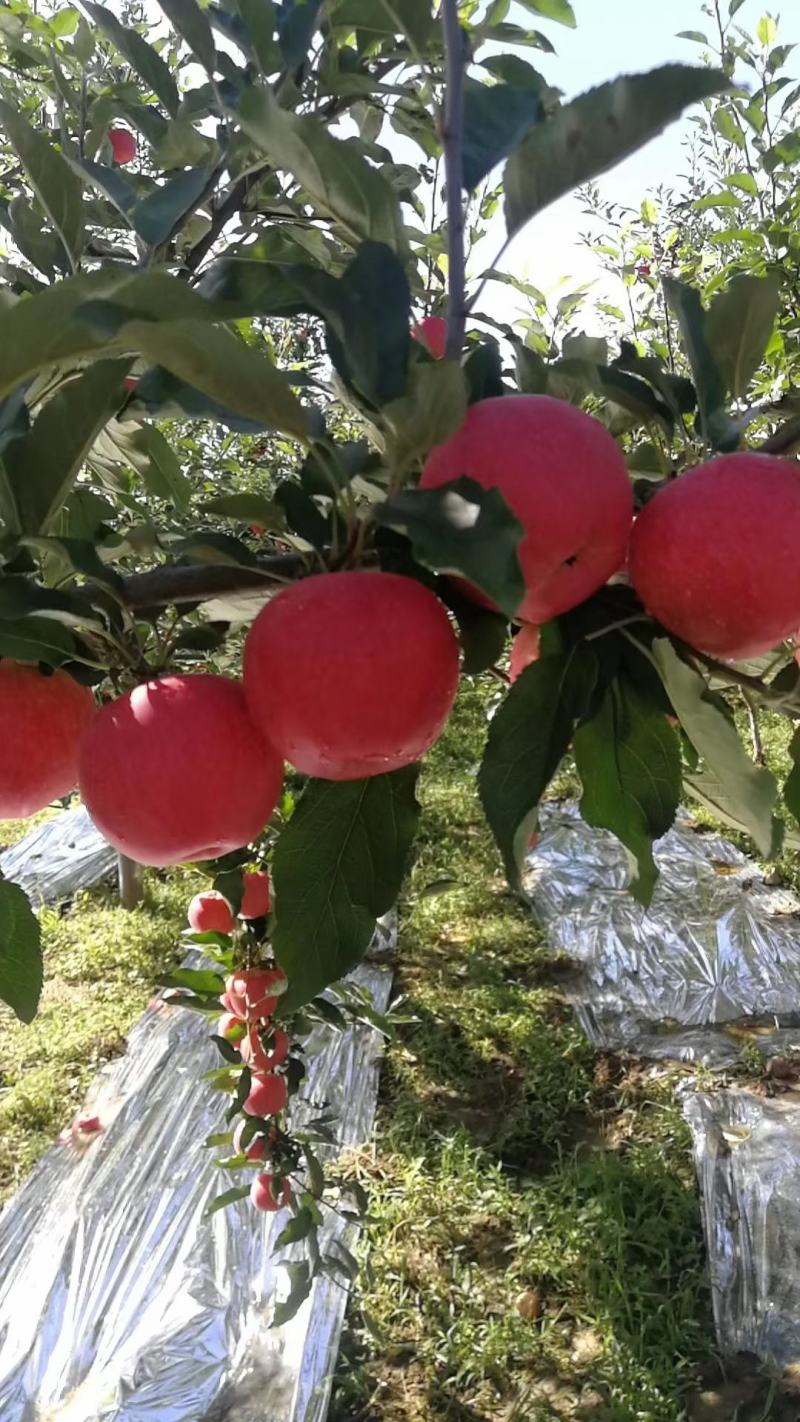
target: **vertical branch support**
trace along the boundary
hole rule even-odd
[[[124,909],[130,910],[136,907],[142,900],[144,871],[143,866],[120,853],[118,859],[118,880],[120,903]]]
[[[465,276],[464,211],[462,194],[463,180],[463,130],[464,78],[467,54],[466,38],[458,19],[458,0],[442,0],[441,11],[445,59],[445,92],[442,129],[447,200],[448,274],[448,304],[446,357],[459,360],[463,347],[466,315]]]

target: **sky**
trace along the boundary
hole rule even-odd
[[[556,47],[556,55],[521,49],[513,51],[529,61],[569,98],[622,73],[640,72],[668,62],[701,63],[701,46],[675,37],[680,30],[695,29],[712,36],[712,22],[701,12],[701,0],[572,0],[578,27],[574,30],[540,20],[517,4],[508,16],[520,24],[545,30]],[[589,226],[576,200],[570,196],[549,207],[517,235],[501,265],[550,292],[562,277],[571,278],[570,287],[598,277],[597,262],[577,238]],[[648,188],[674,179],[685,167],[682,145],[688,131],[687,121],[679,121],[599,180],[602,198],[638,209]],[[797,43],[796,70],[800,82],[800,5],[793,0],[781,16],[774,6],[769,10],[779,21],[779,43]],[[746,0],[734,19],[752,34],[759,19],[770,7],[762,0]],[[512,315],[513,303],[509,289],[493,283],[492,299],[512,304],[502,315]],[[481,247],[479,267],[487,262],[491,252]],[[614,296],[605,286],[603,296]],[[502,224],[496,234],[502,240]]]

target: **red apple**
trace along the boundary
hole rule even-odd
[[[471,406],[461,427],[449,441],[431,450],[419,486],[428,490],[465,475],[486,488],[498,488],[526,531],[518,549],[526,592],[516,614],[523,622],[542,623],[582,602],[602,585],[624,562],[632,516],[632,496],[628,471],[616,442],[600,422],[571,405],[543,395],[492,397]],[[474,588],[470,594],[483,605],[491,605],[484,595]]]
[[[26,818],[73,790],[77,785],[80,738],[96,715],[93,694],[61,669],[47,676],[33,666],[3,658],[0,662],[0,818]]]
[[[251,1202],[257,1210],[264,1212],[274,1212],[287,1205],[291,1197],[291,1189],[287,1180],[266,1173],[258,1175],[251,1186],[250,1195]]]
[[[133,161],[137,153],[137,142],[133,133],[123,128],[111,128],[108,133],[108,138],[111,145],[114,163],[121,166],[126,165]]]
[[[79,778],[82,797],[97,827],[109,842],[135,861],[160,866],[215,858],[252,841],[268,822],[281,791],[282,765],[277,755],[261,742],[247,714],[240,684],[223,677],[210,675],[171,676],[145,683],[102,708],[83,739]]]
[[[441,316],[429,315],[413,326],[411,330],[412,338],[427,349],[430,354],[436,359],[441,359],[445,356],[448,330],[447,321]]]
[[[760,655],[796,631],[800,623],[800,470],[795,462],[769,455],[742,452],[721,456],[687,471],[656,494],[639,514],[633,530],[629,564],[632,584],[648,611],[672,633],[702,652],[730,661]]]
[[[246,1040],[242,1041],[241,1052],[242,1058],[253,1071],[262,1074],[270,1073],[285,1062],[289,1051],[289,1038],[285,1031],[277,1028],[272,1032],[268,1049],[263,1046],[258,1026],[253,1024],[248,1030]]]
[[[270,886],[269,875],[264,871],[253,871],[244,874],[243,878],[244,890],[238,916],[245,919],[253,919],[265,916],[269,912],[270,902]]]
[[[235,929],[236,923],[229,904],[222,894],[213,889],[196,894],[189,904],[187,916],[189,924],[196,932],[216,932],[228,935]]]
[[[286,1079],[282,1076],[270,1074],[254,1076],[250,1092],[243,1104],[243,1109],[247,1114],[259,1117],[274,1116],[285,1108],[288,1100],[288,1089]]]
[[[510,679],[513,684],[527,666],[538,659],[540,650],[540,628],[532,624],[525,624],[512,639],[510,658]]]
[[[381,572],[345,572],[312,576],[279,592],[259,613],[246,640],[244,655],[244,684],[250,713],[259,731],[285,759],[305,774],[332,780],[348,780],[385,773],[419,760],[440,735],[457,693],[458,647],[447,614],[432,592],[410,578]]]

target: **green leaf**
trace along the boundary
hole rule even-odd
[[[516,551],[524,530],[498,489],[486,489],[470,478],[463,476],[431,490],[405,489],[377,507],[375,517],[380,524],[404,532],[410,539],[417,561],[436,572],[461,576],[478,588],[509,616],[514,616],[523,598],[525,586]]]
[[[236,6],[250,41],[254,55],[263,73],[268,74],[276,72],[281,66],[281,55],[276,38],[276,18],[273,0],[235,0]]]
[[[281,108],[269,88],[263,85],[250,87],[241,98],[237,117],[243,129],[275,167],[293,175],[320,209],[336,221],[354,244],[367,239],[384,242],[404,257],[407,252],[407,240],[397,195],[381,174],[374,169],[350,142],[335,137],[314,117],[291,113]]]
[[[275,1251],[288,1245],[304,1240],[315,1226],[315,1220],[310,1209],[304,1206],[297,1212],[280,1233],[275,1241],[274,1247]]]
[[[410,368],[406,395],[384,407],[382,416],[392,432],[391,453],[395,463],[402,469],[426,455],[433,446],[444,442],[460,427],[466,413],[467,395],[464,372],[458,361],[440,360],[414,363]]]
[[[800,728],[794,734],[789,746],[789,755],[792,762],[792,768],[783,786],[782,792],[784,803],[796,821],[800,824]]]
[[[514,888],[521,888],[520,872],[530,835],[537,822],[539,801],[571,743],[576,722],[585,714],[598,676],[595,654],[568,652],[545,656],[528,666],[515,682],[493,718],[478,779],[480,794],[486,816],[502,855],[509,883]]]
[[[676,38],[683,38],[696,43],[708,46],[708,40],[705,34],[697,30],[686,30],[676,33]]]
[[[74,658],[76,650],[75,640],[67,628],[57,621],[48,617],[29,616],[16,620],[0,620],[0,656],[8,657],[23,661],[41,661],[55,668]]]
[[[767,14],[758,21],[756,28],[756,36],[760,44],[765,48],[769,48],[774,44],[778,31],[776,21],[771,15]]]
[[[107,7],[92,0],[86,0],[84,7],[122,55],[173,117],[177,112],[180,100],[177,86],[169,67],[154,48],[148,44],[136,30],[123,25]]]
[[[186,42],[193,53],[209,74],[213,74],[216,62],[216,54],[211,27],[204,11],[192,0],[159,0],[160,6],[170,21],[173,28]]]
[[[706,319],[706,337],[711,353],[731,395],[737,398],[745,396],[751,380],[762,360],[774,328],[780,304],[780,277],[773,272],[761,278],[740,272],[732,278],[726,290],[719,293],[710,306]]]
[[[599,706],[576,730],[574,741],[575,764],[582,782],[581,815],[588,825],[612,831],[632,854],[638,869],[629,887],[634,896],[645,905],[650,902],[658,873],[652,856],[652,843],[672,826],[679,801],[681,784],[680,740],[668,724],[661,708],[646,700],[638,689],[627,681],[615,677],[607,686]]]
[[[279,46],[286,66],[290,69],[295,69],[305,62],[315,32],[318,26],[321,0],[294,0],[288,7],[284,6],[279,16],[278,27]]]
[[[207,1214],[213,1214],[229,1205],[245,1199],[249,1196],[250,1190],[250,1186],[242,1186],[238,1187],[234,1187],[217,1196],[211,1201],[207,1207]]]
[[[235,411],[284,432],[302,437],[307,433],[307,419],[304,409],[293,393],[286,378],[265,355],[224,328],[207,325],[195,320],[174,320],[161,323],[153,321],[131,321],[122,327],[119,338],[122,342],[210,397]]]
[[[426,53],[431,40],[436,34],[437,28],[429,0],[334,0],[330,23],[337,28],[346,28],[356,30],[365,34],[389,35],[404,34],[419,53]]]
[[[326,321],[329,351],[336,370],[378,408],[403,395],[406,388],[409,346],[410,287],[403,265],[388,245],[378,242],[364,242],[345,270],[335,290],[335,299],[330,302],[319,302],[317,308]]]
[[[800,160],[800,127],[792,132],[784,135],[779,141],[762,154],[761,161],[764,168],[768,173],[772,174],[780,167],[791,167]]]
[[[190,168],[177,174],[138,202],[131,214],[131,220],[138,235],[151,246],[157,246],[166,241],[181,222],[195,207],[208,187],[210,176],[209,170],[202,168]]]
[[[625,76],[590,91],[555,111],[551,117],[534,127],[506,165],[504,176],[506,223],[509,236],[513,235],[535,214],[576,187],[611,168],[661,132],[666,125],[679,117],[686,106],[729,88],[729,81],[720,71],[669,64],[645,74]]]
[[[123,463],[129,465],[142,480],[149,493],[184,512],[188,506],[193,488],[191,481],[183,474],[178,458],[163,434],[155,425],[114,422],[106,432],[106,436]]]
[[[94,543],[86,539],[67,536],[62,537],[35,535],[20,538],[21,546],[33,548],[45,554],[52,554],[63,559],[71,569],[119,596],[121,588],[121,580],[119,574],[103,563]]]
[[[476,675],[497,665],[504,652],[508,638],[508,623],[504,617],[481,608],[470,600],[456,596],[450,591],[445,594],[445,599],[457,619],[462,650],[462,675]]]
[[[575,15],[569,0],[520,0],[521,5],[526,9],[536,14],[574,29],[576,25]]]
[[[139,200],[137,190],[133,184],[118,170],[87,159],[76,159],[68,158],[73,169],[84,182],[88,181],[105,196],[127,220],[131,212]]]
[[[285,519],[281,510],[272,500],[258,494],[250,493],[234,493],[216,496],[201,505],[201,511],[208,514],[216,514],[271,530],[278,530],[285,527]]]
[[[667,302],[677,319],[682,341],[692,372],[704,435],[715,446],[724,441],[730,423],[725,410],[725,381],[709,345],[707,330],[707,314],[702,305],[699,293],[693,288],[666,275],[662,280]]]
[[[655,639],[652,645],[653,656],[676,714],[685,733],[711,773],[724,788],[733,811],[763,855],[769,856],[774,840],[773,813],[777,797],[777,786],[773,775],[764,768],[755,766],[748,758],[731,721],[713,697],[705,680],[680,658],[668,639]]]
[[[377,918],[395,904],[420,812],[414,792],[419,767],[413,766],[365,780],[337,782],[310,780],[289,822],[278,838],[273,861],[276,919],[274,942],[276,958],[289,979],[289,990],[282,1000],[282,1013],[296,1009],[353,968],[361,960],[371,940]]]
[[[465,83],[463,129],[463,186],[468,191],[474,190],[491,170],[518,147],[530,129],[543,115],[542,103],[535,91],[502,83],[486,85],[468,77]]]
[[[21,531],[28,534],[46,532],[65,501],[97,436],[121,398],[124,378],[130,362],[109,360],[94,363],[81,375],[62,386],[42,408],[30,432],[8,445],[3,456],[19,514]]]
[[[316,1200],[322,1198],[325,1188],[325,1179],[323,1169],[316,1155],[307,1143],[302,1146],[306,1161],[308,1176],[308,1183],[310,1192]]]
[[[296,1314],[310,1293],[313,1283],[309,1264],[305,1261],[286,1265],[290,1276],[291,1284],[290,1292],[286,1300],[276,1306],[273,1315],[273,1325],[278,1328],[290,1321]]]
[[[225,981],[224,974],[209,970],[178,968],[158,979],[159,986],[170,988],[178,987],[191,989],[195,993],[205,996],[218,997],[225,991]]]
[[[23,890],[15,884],[0,879],[0,998],[10,1006],[21,1021],[29,1024],[36,1015],[43,982],[43,969],[39,923]]]
[[[62,155],[54,149],[46,138],[35,130],[17,110],[4,100],[0,98],[0,120],[27,173],[36,195],[62,241],[71,266],[75,268],[82,249],[84,225],[82,184]]]

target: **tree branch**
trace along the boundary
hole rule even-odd
[[[133,610],[206,601],[218,597],[281,585],[298,577],[308,567],[305,559],[300,553],[286,553],[263,558],[257,567],[249,568],[218,564],[168,565],[145,572],[124,577],[122,593],[126,605]]]
[[[447,196],[448,282],[448,327],[446,353],[448,358],[459,359],[462,351],[466,318],[463,184],[463,99],[466,50],[466,39],[458,19],[458,0],[442,0],[441,14],[445,56],[445,95],[443,109],[443,141]]]

